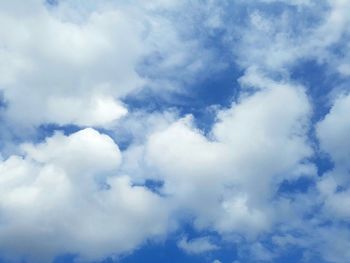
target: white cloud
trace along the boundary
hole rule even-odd
[[[275,255],[260,243],[254,243],[250,248],[250,257],[259,262],[271,262],[275,257]]]
[[[0,24],[5,26],[0,27],[0,36],[2,43],[0,50],[0,69],[2,73],[0,77],[0,84],[7,106],[5,117],[15,127],[53,123],[61,125],[72,124],[83,126],[108,126],[126,114],[127,108],[119,101],[123,96],[147,86],[162,91],[181,87],[177,83],[188,81],[204,68],[204,64],[211,60],[212,56],[210,52],[201,47],[201,43],[194,38],[182,36],[180,31],[186,27],[181,23],[175,24],[172,20],[173,14],[182,12],[182,7],[167,1],[157,1],[150,5],[143,1],[121,4],[104,1],[97,3],[90,1],[83,5],[68,1],[60,1],[57,7],[49,7],[41,1],[33,1],[28,4],[17,4],[21,8],[7,3],[1,3]]]
[[[209,139],[193,126],[190,116],[176,122],[164,130],[152,134],[146,147],[146,155],[149,165],[158,173],[159,179],[164,180],[164,192],[172,197],[177,205],[193,212],[196,218],[195,225],[200,228],[211,227],[222,233],[239,232],[250,235],[254,235],[269,228],[273,221],[273,207],[269,203],[282,180],[290,180],[301,175],[294,172],[302,167],[313,167],[304,160],[313,154],[307,140],[308,119],[310,115],[310,105],[303,90],[286,84],[273,82],[273,85],[257,92],[252,95],[243,95],[240,101],[229,109],[219,112],[218,121],[214,126]]]
[[[333,219],[348,220],[350,214],[347,207],[350,202],[350,192],[348,187],[349,183],[348,174],[349,176],[349,167],[350,151],[346,144],[350,139],[349,131],[350,127],[350,120],[348,112],[350,111],[350,95],[343,94],[335,99],[329,113],[318,124],[316,129],[320,144],[322,150],[329,154],[334,164],[334,168],[325,175],[320,180],[318,184],[318,188],[324,200],[325,211],[329,218]]]
[[[348,72],[346,64],[348,60],[349,48],[348,42],[349,30],[349,17],[347,12],[349,8],[349,1],[345,0],[327,1],[310,1],[306,0],[294,1],[283,1],[271,0],[257,1],[253,0],[239,2],[243,7],[247,5],[251,8],[243,25],[239,24],[239,26],[232,24],[222,27],[230,33],[224,38],[227,44],[235,55],[237,63],[244,69],[255,66],[262,70],[271,74],[279,74],[285,76],[290,76],[293,66],[306,61],[315,61],[320,64],[326,66],[329,72],[341,73],[347,76]],[[333,48],[337,49],[340,52],[333,52]],[[283,8],[278,8],[283,2]],[[236,41],[238,37],[240,41]]]
[[[184,236],[177,244],[179,248],[183,249],[186,253],[193,254],[198,254],[207,252],[219,249],[219,247],[211,242],[210,238],[208,237],[202,237],[189,240],[185,237]]]
[[[346,170],[350,168],[348,161],[350,157],[350,150],[348,147],[344,147],[345,142],[349,141],[350,137],[349,131],[350,127],[350,117],[348,113],[350,109],[350,95],[341,95],[335,99],[334,104],[331,109],[329,114],[326,115],[324,119],[317,126],[317,134],[320,141],[321,149],[328,153],[329,153],[336,166],[337,169]]]
[[[94,260],[103,258],[107,255],[128,252],[142,243],[145,239],[166,234],[168,226],[167,208],[162,198],[141,186],[132,186],[132,180],[127,176],[115,176],[121,161],[121,155],[117,145],[109,137],[91,129],[85,129],[68,136],[57,134],[38,145],[27,144],[23,146],[23,156],[12,156],[0,163],[0,186],[1,192],[0,211],[1,215],[0,240],[0,249],[3,256],[26,256],[36,262],[48,262],[54,256],[64,253],[77,253],[86,260]]]
[[[72,21],[64,21],[52,11],[49,11],[38,1],[32,3],[34,11],[23,14],[11,13],[11,9],[5,6],[1,11],[0,16],[1,24],[8,26],[0,28],[2,43],[1,51],[3,55],[2,67],[7,67],[8,74],[3,75],[0,81],[8,107],[6,115],[10,120],[24,124],[31,124],[38,125],[42,123],[47,123],[89,125],[103,125],[121,117],[126,111],[118,101],[118,97],[140,86],[143,81],[135,71],[135,65],[143,51],[139,36],[143,28],[135,21],[131,21],[127,15],[117,10],[106,11],[102,13],[92,13],[83,24],[78,24]],[[8,64],[14,59],[18,62]]]

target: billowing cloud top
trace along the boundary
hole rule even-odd
[[[58,262],[62,256],[70,255],[66,262],[136,261],[144,263],[146,259],[136,255],[152,246],[162,255],[168,250],[175,251],[176,257],[165,255],[161,262],[265,262],[350,262],[350,182],[349,178],[350,164],[350,62],[350,0],[314,0],[186,1],[162,0],[142,1],[2,0],[0,4],[0,136],[0,258],[5,262]]]

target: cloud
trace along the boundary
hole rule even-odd
[[[321,122],[318,123],[317,128],[317,134],[320,141],[320,146],[325,152],[329,153],[336,166],[336,168],[341,170],[345,170],[349,169],[348,159],[350,155],[349,149],[343,146],[345,141],[350,140],[348,131],[350,127],[350,119],[347,113],[350,109],[350,96],[345,94],[346,95],[341,95],[336,98],[330,111]]]
[[[2,53],[4,58],[1,63],[8,68],[8,74],[3,76],[0,81],[8,107],[5,113],[7,118],[17,123],[32,125],[39,125],[45,123],[88,125],[104,125],[123,116],[126,112],[124,106],[118,101],[118,97],[142,84],[142,80],[135,71],[135,67],[138,57],[142,52],[141,44],[138,36],[142,30],[137,23],[132,23],[126,15],[117,10],[106,11],[101,13],[91,13],[82,24],[69,20],[65,20],[53,10],[49,11],[38,1],[33,1],[32,6],[23,8],[31,9],[24,13],[12,13],[12,8],[5,5],[1,12],[0,17],[2,23],[7,25],[7,29],[3,28],[0,33],[3,43]],[[8,64],[14,57],[16,62],[12,68],[12,63]]]
[[[124,96],[146,87],[160,91],[174,89],[178,82],[186,82],[203,69],[204,63],[211,59],[211,53],[200,47],[201,43],[190,37],[182,37],[179,31],[183,25],[174,26],[171,16],[161,15],[162,10],[172,13],[180,12],[181,8],[163,1],[157,1],[150,4],[138,0],[135,4],[120,4],[103,1],[98,3],[88,2],[82,5],[69,1],[59,1],[56,6],[45,5],[42,1],[31,0],[29,5],[21,5],[21,9],[11,4],[1,3],[0,22],[7,27],[1,27],[0,34],[2,45],[0,49],[1,69],[0,85],[7,108],[3,113],[5,119],[15,127],[48,124],[90,126],[108,127],[127,113],[127,106],[121,102]]]
[[[101,259],[110,254],[128,252],[142,243],[145,239],[166,234],[168,226],[167,209],[163,199],[141,186],[133,186],[129,176],[116,176],[121,160],[121,155],[118,147],[109,136],[103,135],[92,129],[85,129],[68,136],[58,134],[37,145],[29,144],[23,145],[23,156],[12,156],[1,162],[0,168],[1,208],[1,233],[0,244],[2,255],[10,257],[28,257],[37,262],[48,262],[56,255],[64,253],[78,253],[80,257],[86,260],[94,260]]]
[[[209,238],[210,237],[202,237],[189,240],[188,239],[184,237],[177,243],[178,247],[185,251],[186,253],[193,254],[198,254],[207,252],[219,249],[219,247],[211,242]]]
[[[250,95],[243,95],[239,102],[234,104],[230,109],[219,111],[218,118],[208,138],[194,127],[189,116],[174,123],[164,130],[151,135],[146,147],[146,159],[148,163],[158,174],[157,178],[164,181],[164,193],[171,196],[179,206],[191,210],[196,219],[195,223],[199,228],[210,227],[222,233],[238,232],[246,234],[255,234],[268,229],[274,220],[271,206],[269,202],[282,180],[292,180],[301,175],[296,172],[307,167],[312,168],[312,164],[308,164],[306,159],[312,155],[312,150],[308,144],[306,136],[310,111],[309,103],[303,90],[289,85],[273,82],[273,85]]]
[[[340,94],[334,101],[330,111],[317,125],[316,131],[320,142],[320,146],[323,151],[329,154],[334,164],[334,168],[326,174],[318,183],[318,188],[324,200],[324,208],[328,218],[335,220],[347,220],[350,215],[347,208],[347,204],[350,200],[349,183],[348,177],[350,152],[345,143],[350,139],[348,131],[350,127],[350,120],[347,113],[350,109],[350,96],[347,94]]]
[[[348,40],[349,19],[346,13],[349,7],[349,2],[345,0],[333,1],[278,1],[274,0],[258,1],[241,1],[237,6],[241,8],[249,7],[249,12],[236,25],[234,20],[229,25],[225,24],[224,27],[228,34],[224,41],[234,54],[236,63],[244,69],[254,66],[273,75],[290,76],[294,67],[306,61],[315,61],[321,65],[326,66],[328,71],[347,75],[347,61],[349,51]],[[334,52],[335,45],[342,52]]]
[[[250,251],[251,254],[249,255],[255,260],[265,262],[270,262],[274,259],[275,255],[261,244],[262,243],[255,243],[255,244],[251,246]]]

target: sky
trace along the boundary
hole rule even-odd
[[[138,262],[201,263],[296,263],[350,263],[350,0],[149,0],[1,0],[0,5],[0,263],[134,263]]]

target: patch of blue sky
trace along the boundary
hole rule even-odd
[[[182,116],[189,114],[192,114],[195,118],[196,124],[202,129],[206,131],[210,129],[214,119],[213,112],[209,110],[211,106],[228,107],[233,102],[239,91],[239,86],[236,79],[241,75],[241,71],[235,67],[228,67],[222,70],[213,72],[204,72],[206,77],[193,82],[191,86],[186,86],[186,92],[169,91],[167,95],[159,96],[158,92],[151,89],[145,89],[138,94],[125,97],[123,101],[128,107],[130,111],[145,110],[149,112],[161,112],[173,108]]]
[[[223,262],[231,262],[238,259],[238,251],[237,246],[229,242],[224,242],[220,239],[219,235],[214,232],[195,230],[189,223],[183,223],[183,224],[176,233],[174,233],[166,239],[162,241],[148,241],[131,253],[116,257],[112,256],[101,261],[93,262],[91,263],[132,263],[141,262],[164,263],[164,262],[171,263],[205,263],[203,262],[211,263],[217,259]],[[204,235],[211,235],[211,237],[216,243],[220,245],[220,249],[198,254],[191,254],[187,253],[178,247],[177,242],[184,236],[188,237],[190,240]],[[54,263],[75,263],[79,255],[62,255],[55,259]]]
[[[237,243],[218,241],[220,249],[202,253],[200,254],[188,254],[178,247],[177,243],[184,233],[189,237],[189,239],[197,237],[191,229],[188,227],[182,229],[183,233],[174,234],[166,240],[159,242],[147,242],[131,253],[116,257],[111,256],[101,261],[91,262],[92,263],[114,263],[118,262],[123,263],[134,263],[143,262],[162,263],[166,262],[171,263],[211,263],[215,260],[218,260],[223,263],[229,263],[237,261],[247,263],[263,262],[284,263],[291,263],[300,262],[305,258],[305,254],[308,254],[306,249],[302,247],[293,245],[288,245],[283,248],[279,248],[268,239],[260,243],[265,249],[275,256],[269,260],[262,261],[252,257],[250,250],[251,244],[241,241],[239,244]],[[57,257],[54,261],[54,263],[75,263],[78,257],[77,255],[65,255]],[[324,261],[317,256],[317,254],[309,254],[308,263],[323,263]],[[297,239],[298,235],[295,236]],[[197,233],[197,235],[202,233]],[[201,234],[206,234],[205,232]]]

